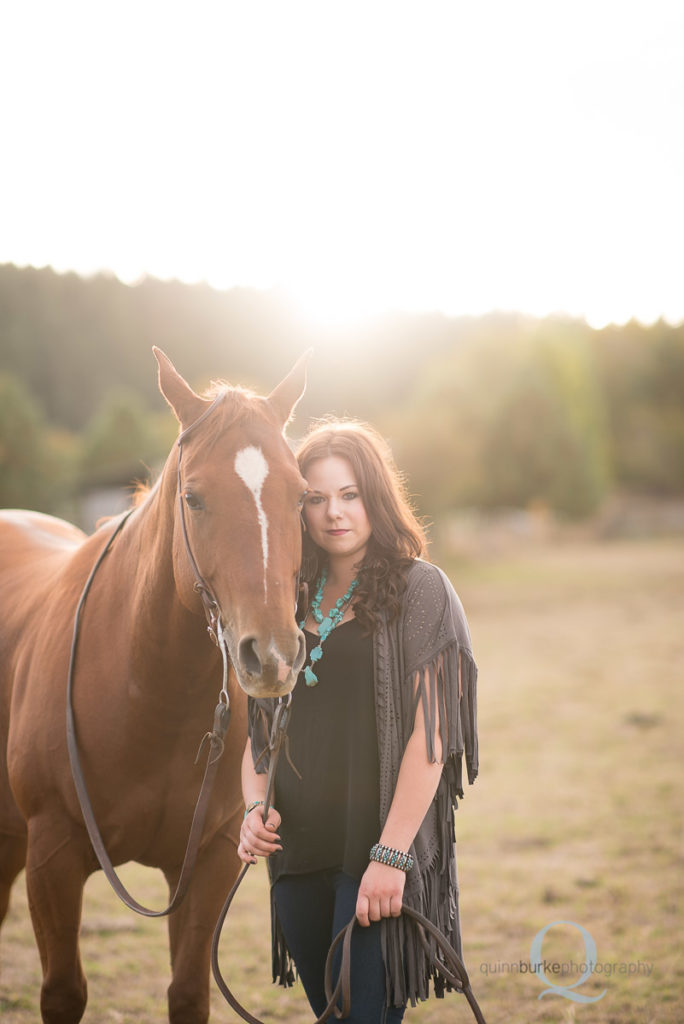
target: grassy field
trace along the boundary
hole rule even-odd
[[[481,775],[456,814],[464,949],[476,996],[490,1024],[680,1024],[684,1019],[684,961],[682,957],[683,795],[684,542],[661,540],[567,545],[449,567],[469,616],[480,673]],[[164,1021],[168,958],[164,923],[136,918],[118,902],[99,872],[88,884],[83,927],[83,953],[90,993],[86,1023]],[[250,871],[220,949],[224,972],[252,1013],[272,1021],[303,1024],[312,1020],[300,991],[277,990],[269,981],[266,875],[262,865]],[[38,1019],[39,968],[21,881],[1,938],[0,1013],[5,1024],[34,1024]],[[599,1000],[584,1004],[547,991],[542,979],[519,968],[528,965],[534,936],[549,925],[542,944],[548,982],[573,986],[588,948],[578,927],[558,921],[574,922],[591,934],[600,971],[571,991]],[[437,1024],[472,1020],[464,998],[453,995],[406,1012],[410,1024]],[[166,894],[158,875],[130,865],[125,872],[137,895],[161,905]],[[214,989],[212,1021],[229,1022],[237,1019]]]

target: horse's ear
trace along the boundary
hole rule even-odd
[[[193,423],[204,412],[207,403],[197,395],[177,371],[173,364],[163,351],[153,345],[153,351],[159,367],[158,377],[160,391],[173,410],[182,427],[186,427]]]
[[[306,388],[306,368],[313,351],[309,349],[299,358],[290,372],[271,393],[267,398],[284,428],[292,417],[295,409]]]

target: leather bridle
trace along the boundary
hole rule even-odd
[[[219,602],[213,592],[209,584],[202,575],[191,546],[186,522],[181,473],[181,466],[184,441],[213,411],[224,400],[226,392],[222,390],[201,416],[182,432],[178,437],[177,484],[177,493],[182,534],[187,557],[195,579],[193,590],[200,596],[207,621],[207,628],[209,635],[221,652],[223,673],[219,699],[229,709],[230,701],[227,687],[230,664]]]
[[[169,915],[179,906],[189,886],[199,850],[207,810],[219,762],[224,750],[224,740],[230,721],[230,700],[227,687],[229,664],[218,602],[200,572],[189,542],[185,521],[181,481],[182,444],[191,432],[204,421],[225,396],[225,392],[221,392],[204,413],[179,436],[177,474],[182,530],[187,556],[195,577],[195,589],[201,597],[210,635],[221,651],[223,662],[223,678],[212,726],[202,739],[195,763],[199,760],[203,746],[208,740],[209,748],[204,775],[194,812],[183,862],[176,889],[167,907],[157,911],[147,908],[132,897],[118,876],[108,854],[95,818],[84,777],[78,747],[73,706],[73,686],[82,612],[96,573],[134,509],[129,510],[120,520],[94,564],[85,584],[76,610],[69,662],[66,701],[66,726],[68,751],[73,779],[87,831],[100,865],[115,892],[128,908],[146,917],[160,917]]]
[[[183,497],[181,470],[183,443],[187,438],[211,413],[225,397],[225,392],[221,392],[200,417],[180,434],[177,441],[178,452],[177,467],[177,494],[183,540],[188,560],[195,578],[194,588],[201,598],[208,624],[208,630],[213,641],[218,644],[218,636],[220,617],[220,611],[218,602],[210,586],[204,578],[201,573],[190,544],[185,515],[185,503]]]

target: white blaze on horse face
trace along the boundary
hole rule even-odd
[[[234,464],[236,473],[252,493],[256,506],[258,522],[260,527],[264,570],[264,598],[266,600],[268,555],[268,521],[261,500],[261,491],[269,470],[266,460],[260,448],[253,446],[248,446],[237,453]]]

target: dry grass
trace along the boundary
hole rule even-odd
[[[475,992],[490,1024],[679,1024],[684,1018],[684,969],[680,952],[682,879],[682,797],[684,544],[675,540],[594,545],[575,544],[450,568],[469,615],[480,671],[481,775],[457,813],[464,948]],[[82,948],[91,990],[86,1023],[163,1021],[169,957],[163,923],[135,918],[115,899],[100,874],[88,883]],[[269,1020],[300,1024],[312,1020],[300,993],[277,990],[268,979],[268,930],[265,873],[260,867],[249,874],[221,948],[224,970],[251,1011]],[[577,991],[602,998],[593,1004],[574,1003],[553,993],[539,999],[543,986],[536,976],[516,972],[515,965],[528,962],[534,933],[559,919],[576,922],[592,933],[600,964],[650,964],[653,973],[594,975]],[[7,1024],[34,1024],[38,1019],[39,966],[20,884],[2,937],[3,971],[0,981],[0,1011]],[[432,1000],[405,1015],[412,1024],[444,1024],[472,1019],[464,998],[454,996],[443,1001]],[[543,957],[560,964],[583,959],[585,946],[577,930],[557,925],[545,936]],[[131,865],[126,874],[142,897],[161,903],[165,894],[160,877]],[[228,1022],[237,1019],[214,990],[212,1020]]]

